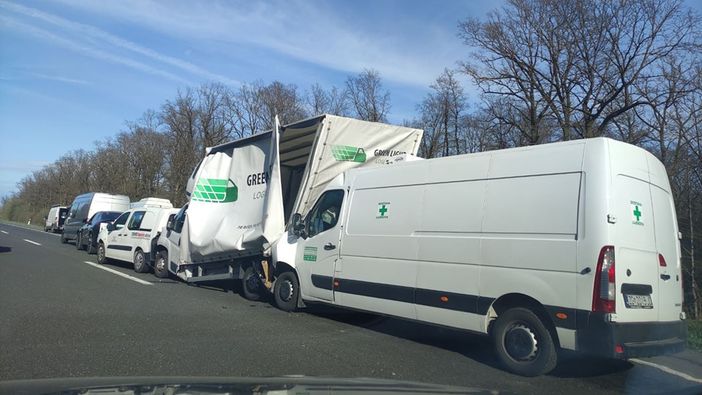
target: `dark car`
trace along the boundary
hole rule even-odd
[[[97,249],[97,239],[100,228],[100,224],[103,223],[111,222],[117,218],[122,213],[117,211],[103,211],[95,213],[78,231],[75,244],[77,249],[86,249],[89,254],[94,254]]]

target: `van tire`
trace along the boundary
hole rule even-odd
[[[86,246],[86,252],[89,254],[95,254],[96,252],[96,248],[92,241],[92,235],[91,232],[88,236],[88,240]]]
[[[141,249],[137,249],[134,254],[133,261],[134,267],[134,271],[138,273],[145,273],[149,271],[149,266],[146,262],[146,258],[145,255]]]
[[[241,293],[244,298],[250,301],[259,301],[262,295],[261,294],[263,286],[260,279],[254,269],[250,264],[245,270],[241,282]]]
[[[556,367],[558,355],[556,345],[549,330],[533,311],[526,308],[516,307],[507,310],[498,316],[493,329],[493,338],[497,357],[506,369],[516,374],[529,377],[538,376],[549,372]]]
[[[105,247],[103,242],[99,242],[97,253],[97,262],[100,264],[105,264],[109,262],[109,259],[106,257],[105,252]]]
[[[154,275],[159,278],[169,278],[168,263],[168,254],[166,250],[161,250],[157,252],[154,263]]]
[[[75,246],[77,250],[81,250],[83,249],[82,240],[82,235],[81,237],[82,232],[78,232],[76,235],[75,242]]]
[[[274,298],[276,306],[280,309],[287,312],[291,312],[296,310],[300,293],[299,283],[297,277],[293,271],[285,271],[279,275],[275,282],[274,291]]]

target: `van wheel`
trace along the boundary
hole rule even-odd
[[[554,369],[557,363],[557,350],[551,334],[542,321],[530,309],[521,308],[512,308],[499,315],[495,323],[493,334],[497,356],[506,369],[516,374],[529,377],[538,376],[549,372]]]
[[[98,246],[97,255],[97,260],[99,264],[104,264],[108,263],[108,259],[105,254],[105,247],[103,242],[99,242]]]
[[[134,271],[138,273],[145,273],[149,271],[149,266],[147,265],[145,256],[142,250],[141,249],[137,249],[134,254],[133,262],[134,264]]]
[[[156,257],[154,264],[154,275],[159,278],[168,278],[169,274],[167,266],[168,264],[168,255],[166,251],[162,250],[157,252]]]
[[[77,250],[82,250],[83,248],[81,232],[80,232],[76,234],[75,242],[75,246]]]
[[[284,272],[276,279],[274,289],[274,297],[276,306],[280,309],[289,312],[296,310],[299,296],[299,283],[295,273],[289,271]]]
[[[249,266],[245,269],[243,277],[241,281],[241,286],[242,296],[246,299],[252,301],[257,301],[261,299],[262,286],[261,281],[259,277],[252,266]]]
[[[92,241],[92,236],[91,232],[88,236],[88,239],[86,245],[86,250],[88,254],[95,254],[96,252],[96,248],[93,242]]]

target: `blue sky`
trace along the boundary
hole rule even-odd
[[[136,120],[148,109],[155,109],[176,95],[178,89],[215,80],[236,87],[242,82],[278,80],[295,84],[303,91],[316,81],[325,86],[342,86],[347,76],[369,67],[378,70],[391,93],[392,107],[389,120],[396,123],[412,117],[416,106],[428,91],[428,86],[445,67],[454,67],[457,61],[467,56],[468,50],[456,36],[458,21],[466,17],[484,15],[496,3],[460,1],[162,1],[129,0],[109,1],[62,0],[60,1],[0,1],[0,197],[13,191],[20,179],[72,150],[92,148],[95,143],[124,130],[126,121]]]
[[[110,1],[66,0],[16,2],[0,0],[0,197],[14,191],[20,179],[72,150],[93,148],[94,144],[125,129],[125,122],[136,120],[148,109],[157,109],[167,100],[174,98],[178,89],[211,81],[218,81],[236,88],[242,82],[278,80],[296,84],[302,92],[316,81],[325,86],[342,86],[347,76],[369,67],[378,70],[391,94],[392,108],[388,121],[395,123],[412,118],[416,107],[429,90],[429,86],[445,67],[454,67],[457,61],[468,57],[470,51],[457,37],[457,23],[469,16],[481,17],[499,5],[501,1],[401,0],[347,0],[229,1],[128,0]],[[475,89],[464,80],[470,102],[478,98]],[[685,0],[686,4],[702,12],[702,0]]]

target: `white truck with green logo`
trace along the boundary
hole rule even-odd
[[[188,180],[187,192],[190,200],[162,231],[157,246],[156,267],[167,267],[169,272],[187,282],[195,282],[228,279],[244,279],[243,294],[255,299],[261,283],[269,287],[275,276],[274,268],[267,265],[267,249],[285,232],[285,226],[292,213],[306,213],[326,185],[338,175],[351,168],[389,164],[417,153],[423,132],[412,128],[364,121],[326,114],[297,122],[266,132],[211,148]]]

